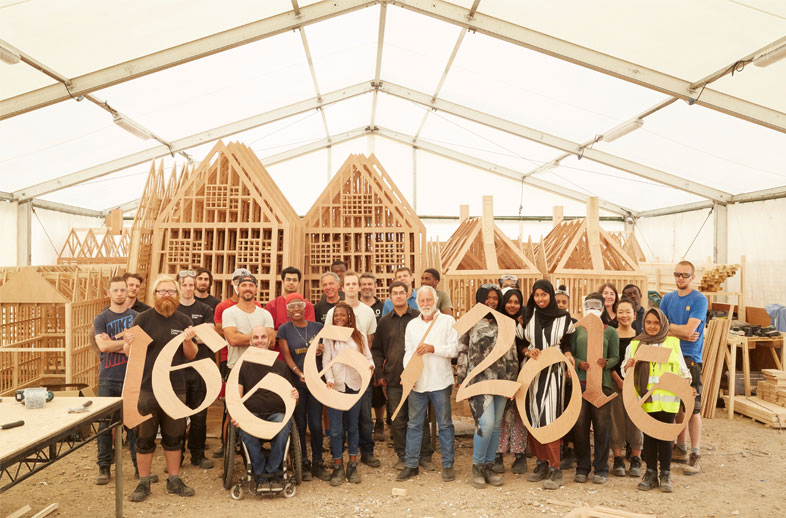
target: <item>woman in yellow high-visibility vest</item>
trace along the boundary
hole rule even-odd
[[[627,349],[624,362],[623,376],[630,373],[629,368],[634,367],[634,376],[636,391],[639,396],[643,395],[653,386],[657,384],[664,373],[670,372],[691,380],[691,376],[682,356],[679,339],[673,336],[668,336],[669,328],[669,321],[660,309],[652,308],[645,313],[643,321],[643,331],[632,341]],[[650,490],[660,486],[661,492],[673,492],[670,471],[672,453],[672,441],[659,440],[644,433],[642,456],[647,468],[642,480],[637,487],[641,490]],[[673,423],[680,406],[680,398],[672,392],[656,389],[648,400],[642,404],[642,408],[654,418],[662,422]],[[643,344],[671,348],[671,352],[668,363],[638,362],[633,359],[639,344]],[[660,464],[660,472],[658,475],[658,460]]]

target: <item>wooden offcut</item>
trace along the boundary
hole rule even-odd
[[[351,154],[339,169],[304,218],[305,232],[305,244],[304,295],[310,300],[318,300],[321,294],[319,283],[321,275],[329,270],[334,260],[344,260],[351,271],[374,273],[377,279],[377,297],[384,300],[387,296],[387,287],[394,279],[396,268],[407,266],[417,275],[423,270],[422,259],[427,248],[425,227],[411,206],[374,155]]]

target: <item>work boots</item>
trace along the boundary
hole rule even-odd
[[[99,473],[96,478],[95,485],[105,485],[109,483],[110,479],[110,466],[99,466]]]
[[[613,461],[612,474],[618,477],[624,477],[626,474],[626,470],[624,462],[624,457],[620,456],[615,456]]]
[[[185,485],[185,484],[179,476],[169,476],[167,482],[166,489],[167,493],[172,494],[176,494],[183,497],[189,497],[195,495],[195,490],[192,488]]]
[[[688,464],[684,467],[683,474],[690,476],[696,474],[701,473],[700,460],[700,455],[697,453],[691,452],[689,457]]]
[[[642,469],[641,471],[642,466],[640,457],[636,456],[632,456],[630,460],[629,476],[634,477],[640,477],[642,474]]]
[[[487,483],[493,486],[499,486],[503,485],[503,479],[500,474],[496,472],[493,468],[493,464],[487,464],[484,471],[484,478]]]
[[[561,469],[557,468],[551,468],[550,470],[549,477],[543,481],[543,488],[550,490],[555,490],[562,486],[563,486],[563,474]]]
[[[531,482],[537,482],[548,478],[549,474],[549,468],[548,463],[544,461],[538,460],[535,468],[532,473],[528,474],[527,480]]]
[[[330,480],[330,485],[335,487],[343,484],[345,479],[345,472],[343,464],[335,464],[333,470]]]
[[[484,472],[485,470],[485,466],[481,464],[473,464],[472,469],[472,474],[471,483],[474,488],[482,489],[486,487],[486,480]]]
[[[658,479],[657,472],[654,470],[647,469],[647,470],[641,482],[637,485],[637,489],[644,491],[648,491],[658,487],[659,483]]]
[[[346,477],[349,482],[354,483],[360,483],[361,479],[358,473],[357,468],[357,462],[348,462],[346,472]]]
[[[505,469],[503,459],[503,454],[499,453],[497,453],[493,464],[492,469],[495,473],[500,473],[500,474],[505,472]]]
[[[150,494],[150,479],[143,479],[138,483],[136,488],[133,493],[129,497],[130,502],[141,502],[147,498]]]
[[[661,492],[671,493],[673,490],[672,483],[669,471],[660,471],[660,478],[659,483]]]
[[[523,454],[515,454],[515,459],[513,463],[511,468],[511,472],[515,474],[522,474],[526,473],[527,469],[527,465],[526,456]]]

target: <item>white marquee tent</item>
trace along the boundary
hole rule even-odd
[[[494,194],[496,215],[511,217],[502,226],[516,236],[522,215],[524,236],[545,234],[553,205],[564,205],[566,215],[583,215],[585,198],[598,195],[607,229],[633,225],[649,259],[733,262],[746,255],[748,303],[786,302],[786,248],[779,222],[786,220],[786,61],[786,15],[782,0],[607,1],[388,0],[248,0],[208,1],[0,0],[0,201],[0,225],[6,245],[0,249],[0,265],[52,264],[70,227],[99,226],[106,211],[119,206],[132,216],[152,159],[163,159],[168,169],[187,160],[199,161],[218,138],[243,141],[256,152],[299,214],[304,214],[349,152],[375,152],[427,224],[430,234],[445,239],[457,224],[458,204],[468,203],[477,215],[482,194]]]

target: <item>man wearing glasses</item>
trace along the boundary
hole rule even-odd
[[[700,444],[702,424],[700,412],[701,408],[701,390],[702,353],[704,340],[704,330],[708,306],[706,297],[692,288],[691,283],[694,278],[694,266],[688,261],[681,261],[676,265],[674,273],[677,290],[666,294],[661,302],[660,307],[670,322],[670,334],[680,339],[681,350],[692,378],[691,386],[696,390],[695,403],[693,413],[689,418],[687,431],[690,435],[691,451],[687,452],[686,437],[686,429],[679,435],[673,456],[674,461],[688,461],[683,474],[693,475],[701,472],[700,463]],[[681,410],[676,419],[678,423],[685,417]]]
[[[180,301],[177,311],[186,315],[191,321],[194,327],[203,323],[213,323],[213,312],[212,307],[195,300],[195,288],[197,272],[193,270],[184,270],[179,272],[178,277],[180,288]],[[191,464],[204,469],[210,469],[214,466],[213,462],[204,456],[206,436],[206,424],[207,408],[190,417],[190,425],[188,433],[188,448],[191,453]],[[186,404],[191,408],[196,408],[202,403],[206,396],[206,385],[201,375],[193,368],[184,369],[184,374],[186,385]],[[198,351],[195,360],[214,357],[212,351],[196,337]]]
[[[153,284],[154,304],[153,310],[146,311],[136,316],[132,325],[139,325],[152,339],[146,352],[138,403],[138,409],[141,414],[152,416],[137,427],[137,463],[140,477],[138,485],[129,498],[132,502],[142,502],[150,493],[150,471],[159,425],[161,430],[161,441],[167,468],[168,477],[166,492],[182,496],[194,496],[194,489],[185,485],[179,475],[182,456],[181,451],[186,424],[185,419],[173,419],[164,412],[156,398],[152,388],[153,367],[160,353],[173,337],[183,333],[185,339],[173,357],[172,366],[180,365],[195,358],[198,351],[191,320],[185,315],[177,311],[178,306],[179,284],[171,277],[161,274]],[[173,389],[179,399],[185,403],[186,397],[186,385],[182,370],[172,370],[169,377]],[[134,334],[124,333],[124,352],[129,353],[134,346]]]

